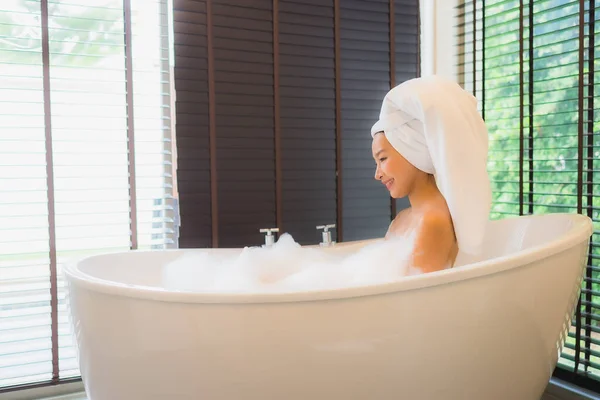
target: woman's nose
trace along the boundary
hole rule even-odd
[[[381,180],[382,174],[380,172],[379,166],[378,168],[377,166],[374,177],[377,180]]]

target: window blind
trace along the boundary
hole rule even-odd
[[[213,180],[211,174],[211,134],[209,115],[209,105],[213,100],[209,95],[208,70],[208,23],[206,11],[206,3],[187,0],[173,0],[173,18],[175,71],[174,84],[176,90],[177,174],[181,224],[180,235],[180,247],[207,247],[213,243],[217,232],[213,231],[213,223],[215,216],[211,185]]]
[[[335,38],[334,26],[335,6],[333,1],[296,0],[292,1],[280,0],[278,4],[279,10],[279,19],[278,23],[281,118],[283,201],[283,219],[286,229],[299,243],[313,244],[321,240],[317,226],[336,223],[336,139]],[[337,231],[332,229],[335,241]]]
[[[371,139],[370,128],[378,118],[381,102],[390,87],[390,42],[389,5],[387,1],[375,2],[368,4],[358,0],[340,1],[341,15],[341,51],[342,65],[341,69],[342,111],[341,119],[343,144],[342,157],[345,162],[342,167],[343,177],[343,240],[356,240],[383,236],[389,224],[391,213],[390,197],[385,187],[374,179],[375,168],[370,149]]]
[[[598,13],[595,0],[485,0],[481,1],[465,1],[458,7],[458,25],[461,42],[459,54],[461,77],[464,87],[478,92],[490,134],[489,170],[494,192],[493,217],[534,213],[573,212],[586,214],[593,219],[595,228],[590,247],[588,263],[580,300],[555,375],[591,389],[600,390],[600,310],[598,229],[599,231],[597,169],[600,156],[596,141],[597,115],[594,100],[597,62],[595,57]]]
[[[101,252],[139,248],[164,248],[176,246],[171,149],[171,106],[168,5],[166,0],[68,0],[14,0],[0,3],[0,195],[0,391],[35,383],[52,383],[79,376],[68,312],[62,267],[69,259]]]
[[[344,241],[381,236],[387,229],[394,211],[405,206],[407,202],[392,202],[385,188],[374,180],[375,165],[371,153],[370,127],[376,121],[383,97],[391,86],[419,74],[419,6],[416,0],[246,0],[174,0],[177,109],[178,174],[182,224],[181,247],[235,247],[263,244],[265,239],[258,229],[276,227],[292,234],[301,244],[316,244],[322,239],[315,226],[335,223],[334,240]]]
[[[0,110],[0,339],[0,387],[25,383],[31,381],[51,380],[52,376],[52,348],[51,337],[49,248],[45,162],[44,102],[42,69],[41,10],[39,1],[3,2],[0,6],[0,80],[0,99],[2,106]]]
[[[211,15],[213,37],[211,50],[214,55],[215,128],[220,133],[216,143],[216,171],[218,178],[217,192],[219,229],[219,247],[240,247],[265,244],[258,229],[276,227],[276,212],[275,141],[274,137],[273,18],[272,0],[251,1],[229,0],[224,2],[213,1]]]
[[[342,181],[342,194],[344,205],[342,209],[343,237],[346,241],[380,237],[384,235],[396,211],[385,188],[374,179],[375,166],[370,149],[372,139],[370,135],[371,126],[378,118],[382,100],[391,87],[418,75],[419,14],[417,1],[382,1],[366,2],[358,0],[340,1],[341,73]]]

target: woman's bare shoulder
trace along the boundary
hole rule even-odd
[[[439,207],[432,207],[427,209],[420,215],[420,219],[419,224],[426,228],[428,227],[430,228],[448,230],[453,233],[453,224],[452,219],[450,213],[447,209]]]
[[[420,214],[416,231],[413,259],[414,266],[423,270],[423,272],[428,272],[443,269],[453,264],[456,251],[456,242],[454,230],[450,214],[438,209],[432,209]]]

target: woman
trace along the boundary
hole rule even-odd
[[[376,165],[375,178],[384,184],[394,199],[408,196],[411,206],[398,214],[390,225],[386,238],[405,234],[411,231],[415,233],[415,243],[412,253],[411,265],[423,272],[432,272],[453,266],[459,252],[476,256],[481,250],[491,204],[491,193],[487,170],[488,139],[485,124],[478,111],[476,99],[454,82],[435,76],[410,80],[392,89],[384,99],[379,119],[372,129],[372,150]]]

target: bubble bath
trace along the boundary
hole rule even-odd
[[[284,233],[272,247],[246,247],[236,254],[218,255],[202,252],[184,255],[165,265],[162,271],[163,288],[173,291],[220,293],[289,292],[334,289],[376,284],[393,281],[419,272],[408,263],[414,242],[414,235],[407,235],[369,244],[353,252],[336,251],[331,248],[304,247],[297,243],[290,234]]]

